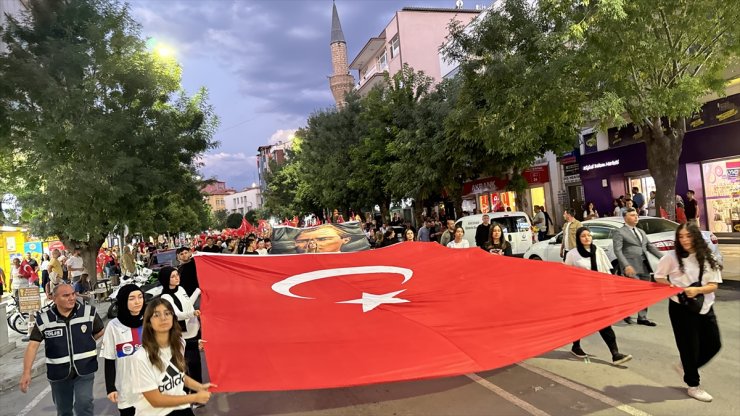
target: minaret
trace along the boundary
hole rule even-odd
[[[330,88],[335,100],[337,108],[341,109],[346,104],[345,95],[354,88],[354,80],[353,76],[349,74],[346,44],[339,19],[335,3],[333,3],[331,38],[330,44],[333,73],[329,78]]]

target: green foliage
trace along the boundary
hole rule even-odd
[[[9,51],[0,55],[0,142],[3,152],[0,168],[9,161],[13,170],[0,169],[0,179],[20,200],[34,233],[43,236],[57,235],[66,241],[87,242],[91,250],[96,250],[103,238],[118,224],[128,224],[133,232],[196,231],[207,217],[196,180],[196,158],[215,144],[211,139],[217,121],[203,89],[190,98],[180,88],[180,67],[174,60],[157,57],[147,51],[136,24],[126,8],[111,0],[31,1],[31,11],[22,21],[10,20],[0,34]]]
[[[244,217],[242,214],[238,213],[235,212],[228,215],[226,219],[226,226],[227,228],[238,229],[241,225]]]
[[[547,151],[561,152],[572,149],[577,143],[578,132],[583,121],[582,112],[585,97],[572,74],[579,69],[554,22],[548,19],[537,6],[523,0],[507,0],[502,3],[500,8],[489,12],[471,32],[458,25],[452,25],[451,30],[453,42],[443,50],[447,56],[460,62],[460,95],[447,120],[447,127],[459,136],[460,141],[480,150],[486,158],[479,159],[475,165],[488,174],[499,176],[518,173]]]
[[[218,210],[213,212],[213,217],[211,227],[216,230],[222,230],[229,227],[227,227],[228,212],[225,210]]]

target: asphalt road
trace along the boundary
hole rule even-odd
[[[666,300],[650,308],[649,317],[659,323],[655,328],[619,323],[615,328],[621,351],[636,357],[621,368],[612,366],[607,348],[597,334],[581,341],[583,349],[594,356],[587,362],[570,355],[568,346],[512,366],[472,375],[420,381],[392,383],[349,388],[304,391],[216,394],[206,407],[195,412],[199,415],[426,415],[540,415],[642,415],[700,414],[704,416],[740,414],[740,289],[720,289],[715,307],[723,340],[723,347],[718,356],[701,371],[704,388],[715,397],[713,403],[702,403],[688,397],[681,378],[672,368],[678,356],[668,318]],[[44,377],[33,379],[31,391],[24,395],[16,389],[3,392],[0,398],[0,416],[54,415],[55,411]],[[105,397],[102,365],[95,382],[96,415],[117,415],[117,411]]]

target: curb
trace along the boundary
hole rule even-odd
[[[0,380],[0,392],[12,389],[18,387],[19,380],[22,373],[22,364],[25,348],[17,348],[7,354],[6,354],[4,358],[10,358],[20,362],[21,369],[18,373],[13,375],[3,374]],[[46,373],[45,355],[43,351],[43,347],[41,347],[37,353],[37,357],[32,366],[31,373],[32,379],[38,376]]]

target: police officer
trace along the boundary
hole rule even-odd
[[[30,336],[30,341],[25,352],[23,374],[20,380],[20,388],[23,393],[27,393],[31,380],[31,368],[41,342],[46,341],[45,351],[47,366],[47,374],[51,387],[52,397],[59,416],[90,416],[94,415],[93,398],[93,389],[94,375],[98,368],[96,345],[96,340],[103,336],[104,324],[93,306],[88,304],[84,305],[76,301],[75,291],[71,285],[64,283],[55,287],[52,293],[53,305],[36,313],[35,324]]]

